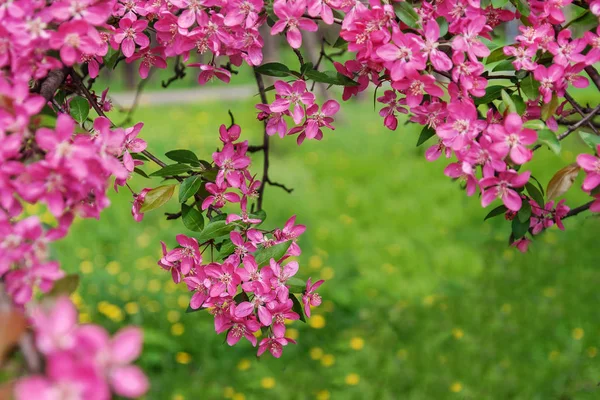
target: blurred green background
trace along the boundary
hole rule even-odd
[[[528,255],[506,246],[511,226],[500,218],[486,221],[477,196],[468,199],[459,184],[443,176],[444,160],[429,164],[422,155],[427,146],[415,147],[420,127],[400,125],[396,132],[385,130],[369,96],[343,105],[333,132],[327,130],[322,142],[308,141],[298,148],[294,138],[272,138],[271,178],[294,188],[292,195],[272,186],[266,189],[267,228],[279,227],[293,214],[309,228],[301,238],[300,278],[326,279],[320,291],[324,300],[307,324],[298,321],[289,325],[288,336],[298,339],[298,345],[286,347],[282,359],[255,358],[256,349],[244,341],[231,349],[214,331],[211,316],[204,312],[185,314],[190,296],[183,285],[173,285],[169,274],[158,267],[161,240],[174,247],[176,233],[192,234],[178,221],[166,221],[162,212],[179,210],[175,199],[165,208],[148,213],[139,225],[130,218],[131,196],[127,189],[111,194],[112,206],[102,213],[102,220],[77,220],[68,238],[56,244],[53,250],[67,271],[81,273],[82,281],[74,297],[84,322],[93,321],[115,331],[124,324],[139,324],[145,329],[145,350],[140,362],[153,383],[148,399],[405,399],[600,399],[599,319],[598,314],[600,275],[596,247],[600,234],[599,220],[584,214],[566,221],[566,233],[554,227],[535,240]],[[199,104],[139,106],[132,120],[146,123],[140,136],[149,142],[149,149],[158,156],[171,149],[188,148],[207,159],[218,146],[218,126],[229,123],[228,109],[232,111],[250,144],[259,144],[263,125],[256,121],[256,97],[227,102],[206,100]],[[584,148],[574,135],[558,157],[543,147],[529,168],[545,184],[557,170],[572,162]],[[587,200],[578,189],[582,176],[567,197],[569,205],[576,206]],[[158,179],[149,180],[136,176],[131,184],[135,191],[159,185]],[[256,154],[252,170],[261,171],[261,156]],[[154,165],[145,165],[147,173],[156,170]],[[147,90],[157,90],[157,84],[149,84]]]

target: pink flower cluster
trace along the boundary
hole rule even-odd
[[[320,109],[316,103],[314,94],[307,90],[306,82],[302,80],[296,80],[291,84],[285,81],[277,80],[274,85],[276,92],[275,101],[270,104],[259,104],[255,106],[259,110],[258,119],[266,122],[266,131],[269,136],[276,133],[282,138],[286,135],[299,134],[297,140],[299,146],[306,139],[312,139],[321,140],[323,137],[322,126],[334,130],[332,117],[339,111],[340,105],[336,100],[327,100]],[[288,130],[287,122],[284,117],[291,117],[293,122],[296,126]]]
[[[112,337],[101,327],[96,325],[77,325],[77,312],[72,302],[66,297],[59,297],[49,309],[46,304],[33,309],[31,319],[35,332],[35,345],[45,362],[45,373],[21,378],[15,385],[15,400],[47,399],[100,400],[112,399],[111,393],[128,398],[138,398],[148,390],[149,382],[140,368],[130,364],[139,357],[142,347],[142,331],[134,327],[123,328]]]
[[[285,321],[301,319],[300,312],[310,316],[310,307],[321,304],[321,298],[315,291],[324,281],[311,284],[310,280],[302,288],[293,282],[294,277],[299,269],[298,262],[288,259],[300,255],[301,251],[296,241],[305,230],[305,225],[295,225],[295,216],[289,219],[283,228],[267,232],[257,226],[263,222],[247,211],[248,198],[255,198],[260,184],[249,172],[250,159],[247,155],[248,141],[238,142],[241,131],[238,125],[233,125],[228,129],[223,125],[220,130],[223,148],[213,154],[214,163],[219,169],[214,182],[205,183],[205,188],[211,194],[203,200],[201,208],[217,211],[228,203],[240,205],[239,214],[229,213],[225,219],[229,234],[230,251],[223,254],[221,263],[214,260],[212,253],[213,239],[200,243],[194,238],[181,234],[176,237],[178,247],[169,250],[163,242],[163,256],[158,263],[160,267],[170,272],[175,283],[184,282],[193,294],[190,300],[190,310],[205,308],[214,316],[215,330],[219,334],[227,331],[227,343],[232,346],[244,337],[255,347],[258,343],[255,334],[262,329],[265,335],[259,344],[258,356],[268,350],[275,357],[281,357],[283,346],[296,341],[285,337]],[[262,253],[278,246],[286,245],[283,253],[272,258],[257,262]],[[304,311],[293,293],[303,293]]]
[[[99,218],[100,211],[110,204],[106,194],[110,177],[114,176],[121,185],[133,169],[131,157],[127,152],[139,150],[144,145],[134,139],[141,126],[127,130],[111,128],[110,122],[104,117],[97,118],[94,122],[91,134],[87,131],[77,132],[75,123],[71,117],[65,114],[59,114],[54,129],[43,127],[26,137],[26,132],[13,132],[5,137],[0,172],[0,224],[3,234],[0,240],[1,257],[0,272],[15,303],[22,305],[31,300],[33,288],[37,286],[44,291],[50,290],[53,281],[63,276],[56,262],[47,262],[47,243],[65,237],[75,216],[86,218]],[[19,218],[24,212],[22,201],[32,204],[44,204],[58,222],[56,226],[45,231],[37,217]]]

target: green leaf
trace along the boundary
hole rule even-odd
[[[304,312],[302,306],[300,302],[295,295],[290,293],[290,297],[292,300],[293,304],[292,311],[297,313],[300,317],[300,321],[305,322],[306,322],[306,320]]]
[[[553,132],[548,129],[542,129],[537,132],[538,136],[538,141],[542,143],[547,145],[556,155],[560,154],[561,149],[561,145],[556,136]]]
[[[344,75],[337,72],[331,71],[325,71],[323,72],[312,69],[305,71],[305,77],[314,81],[322,83],[327,83],[332,85],[353,86],[357,86],[358,83],[349,78]]]
[[[435,135],[435,131],[432,127],[425,126],[422,130],[419,136],[418,141],[416,146],[418,147],[424,143],[429,139]]]
[[[526,96],[530,99],[535,99],[539,97],[539,91],[540,83],[534,79],[533,75],[531,72],[526,78],[521,81],[521,89]]]
[[[185,179],[181,184],[179,190],[179,202],[183,203],[189,198],[195,195],[198,190],[202,184],[202,179],[201,175],[195,175]]]
[[[103,62],[104,66],[109,69],[114,69],[117,63],[117,61],[119,57],[120,52],[113,49],[109,47],[109,50],[105,56],[104,55]]]
[[[497,99],[501,97],[501,92],[504,88],[503,86],[495,85],[493,86],[488,86],[486,89],[485,94],[483,97],[477,98],[474,99],[475,105],[488,104]]]
[[[145,177],[145,178],[149,179],[149,176],[142,170],[141,169],[136,167],[135,169],[134,167],[134,172],[141,176]]]
[[[528,201],[524,201],[522,202],[522,206],[521,208],[517,214],[517,216],[522,223],[528,222],[531,216],[532,212],[531,206],[529,202]]]
[[[177,185],[174,184],[170,185],[163,185],[153,189],[147,192],[140,210],[140,212],[144,213],[158,208],[167,202],[173,196],[175,189]]]
[[[285,254],[293,241],[285,241],[287,242],[280,243],[273,246],[258,249],[254,254],[254,256],[256,263],[259,267],[268,264],[271,259],[273,259],[276,261],[280,260]]]
[[[210,168],[212,169],[207,169],[201,172],[201,175],[207,180],[213,182],[215,181],[218,174],[219,170],[218,168]]]
[[[274,62],[266,63],[254,68],[255,71],[263,75],[278,77],[286,77],[292,75],[294,75],[290,69],[285,65],[280,63]]]
[[[501,8],[505,6],[509,1],[510,0],[492,0],[491,3],[494,8]]]
[[[235,245],[230,241],[232,240],[226,240],[221,246],[219,250],[219,255],[218,253],[217,259],[223,260],[224,259],[230,255],[235,251]]]
[[[69,274],[54,282],[53,287],[47,295],[55,297],[60,296],[68,296],[72,294],[77,288],[79,284],[79,274]]]
[[[508,210],[507,209],[504,205],[500,205],[489,212],[484,219],[484,221],[491,218],[501,215],[506,214],[504,213]]]
[[[397,3],[396,13],[398,17],[401,21],[407,25],[412,28],[417,28],[419,25],[419,17],[410,3],[402,1],[404,2]]]
[[[501,94],[502,100],[507,108],[509,113],[516,113],[518,112],[515,104],[511,97],[505,90],[501,90]]]
[[[498,61],[505,60],[509,57],[508,56],[504,54],[504,50],[505,46],[501,46],[493,50],[490,54],[486,59],[486,64],[490,64]]]
[[[557,107],[558,109],[559,102],[556,94],[555,92],[552,96],[551,101],[548,103],[544,103],[541,108],[541,115],[543,120],[546,121],[555,114]]]
[[[585,132],[580,131],[579,134],[582,140],[590,147],[595,151],[596,151],[598,145],[600,145],[600,136],[599,136]]]
[[[540,207],[544,207],[545,204],[543,196],[539,189],[534,185],[532,183],[528,182],[525,186],[529,195]]]
[[[517,9],[522,16],[527,17],[530,15],[530,10],[529,5],[527,0],[511,0],[511,2]]]
[[[186,308],[186,313],[192,313],[200,311],[204,311],[208,309],[209,308],[205,308],[201,307],[197,309],[192,309],[190,305],[189,304],[187,310]]]
[[[512,221],[512,233],[515,240],[518,239],[522,238],[527,232],[529,228],[530,224],[529,220],[525,221],[526,222],[521,221],[518,217],[515,217]]]
[[[539,130],[546,129],[546,125],[544,121],[538,120],[530,120],[525,122],[524,121],[523,127],[528,129],[532,129],[537,131]]]
[[[235,296],[234,296],[233,300],[237,303],[235,304],[240,304],[240,303],[249,301],[249,297],[248,297],[247,293],[242,291],[243,292],[241,292]]]
[[[438,17],[436,20],[437,24],[438,23],[440,31],[440,37],[444,37],[447,34],[448,30],[448,22],[446,18],[442,17]]]
[[[348,42],[345,40],[340,36],[339,36],[336,41],[333,45],[333,48],[342,49],[347,48]]]
[[[186,164],[171,164],[173,165],[168,165],[155,172],[151,173],[150,176],[157,176],[161,177],[170,176],[175,176],[187,172],[192,168]]]
[[[260,219],[261,221],[261,223],[257,225],[263,224],[267,217],[265,210],[259,210],[254,213],[250,214],[250,217],[256,219]]]
[[[512,65],[512,61],[507,59],[507,60],[502,61],[495,66],[492,70],[493,72],[500,71],[514,71],[515,69],[513,63]]]
[[[131,157],[134,159],[138,160],[149,161],[148,158],[143,155],[139,153],[131,153]]]
[[[525,112],[526,106],[526,105],[522,98],[516,93],[515,93],[511,95],[511,98],[516,107],[517,112],[520,116],[521,115]]]
[[[194,207],[190,206],[186,204],[181,204],[182,219],[183,223],[186,228],[192,231],[199,232],[203,231],[204,225],[204,218],[201,212]]]
[[[291,277],[286,281],[286,285],[289,289],[290,292],[295,293],[303,293],[306,289],[306,282],[299,278],[295,277]]]
[[[168,158],[179,163],[195,164],[199,164],[199,161],[196,155],[192,151],[188,150],[173,150],[166,153],[165,154]]]
[[[307,70],[311,70],[314,69],[313,63],[312,62],[308,62],[304,64],[301,67],[300,73],[303,75]]]
[[[208,223],[197,238],[198,242],[202,243],[207,241],[213,239],[229,234],[235,227],[235,223],[227,224],[226,221],[220,220],[218,221],[212,221]]]
[[[70,100],[69,104],[69,108],[70,114],[75,120],[81,124],[86,120],[89,114],[90,108],[89,102],[84,98],[80,96],[76,96]]]

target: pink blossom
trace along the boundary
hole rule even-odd
[[[198,77],[198,84],[203,85],[211,81],[215,77],[224,82],[229,84],[231,77],[231,73],[226,69],[200,63],[193,63],[188,65],[188,67],[199,67],[201,71]]]
[[[125,57],[131,57],[135,50],[136,44],[140,46],[141,50],[149,46],[150,42],[148,38],[143,32],[148,27],[148,20],[136,20],[129,18],[124,18],[119,20],[119,27],[112,38],[112,42],[113,48],[118,49],[120,45],[122,51]]]
[[[60,49],[60,56],[62,60],[66,65],[71,66],[80,58],[82,54],[94,54],[98,51],[101,44],[101,39],[94,27],[88,25],[85,21],[77,20],[68,22],[62,23],[52,35],[49,42],[52,49]]]
[[[488,177],[484,178],[480,181],[480,185],[483,189],[481,201],[482,206],[486,207],[497,198],[500,198],[508,209],[516,212],[520,210],[522,205],[522,200],[519,194],[513,189],[522,187],[528,182],[531,172],[527,171],[519,175],[515,170],[509,170],[508,171],[500,172],[497,177]]]
[[[315,100],[314,94],[307,91],[306,84],[303,80],[297,80],[291,85],[284,81],[279,80],[275,82],[274,86],[278,96],[276,100],[270,105],[270,109],[272,112],[279,113],[289,110],[290,106],[293,106],[292,118],[293,118],[295,124],[299,124],[304,119],[305,113],[304,106],[310,106],[314,104]]]
[[[324,282],[324,280],[320,280],[312,284],[310,277],[307,281],[305,293],[303,294],[302,299],[304,306],[304,311],[306,316],[310,318],[311,314],[311,306],[316,307],[320,305],[322,301],[320,295],[316,291]]]
[[[537,139],[537,135],[535,131],[531,129],[523,128],[523,123],[520,116],[514,112],[505,117],[503,125],[496,124],[488,125],[487,132],[495,142],[491,146],[492,150],[496,152],[503,158],[509,154],[513,162],[517,164],[523,164],[532,159],[533,152],[524,146],[534,144]]]
[[[300,0],[292,1],[278,0],[273,3],[273,10],[276,16],[280,18],[271,29],[271,35],[279,34],[287,28],[286,37],[288,42],[292,48],[297,49],[301,47],[302,43],[302,37],[300,29],[311,32],[317,31],[318,27],[315,22],[302,16],[306,9],[306,0]]]
[[[582,187],[584,191],[588,192],[596,188],[600,183],[600,158],[595,157],[589,154],[581,154],[577,156],[577,164],[586,172],[586,176],[583,183]],[[597,152],[600,153],[600,145],[597,145]]]

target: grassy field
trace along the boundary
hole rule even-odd
[[[582,215],[566,221],[567,232],[551,229],[534,242],[530,252],[524,255],[506,246],[510,227],[501,220],[482,221],[488,210],[480,209],[477,197],[467,198],[457,184],[443,176],[444,162],[426,163],[422,149],[415,148],[418,131],[406,126],[393,133],[383,128],[369,98],[361,103],[346,104],[335,132],[326,132],[323,142],[307,142],[298,149],[293,138],[273,139],[272,179],[295,187],[292,195],[270,186],[266,192],[267,227],[279,226],[293,213],[309,228],[300,241],[303,250],[300,276],[327,279],[321,291],[324,301],[308,324],[294,322],[288,331],[300,344],[287,348],[282,359],[255,358],[255,349],[245,342],[231,349],[213,330],[212,318],[204,313],[185,314],[189,296],[185,288],[173,285],[168,274],[156,266],[162,240],[173,246],[175,233],[187,232],[179,222],[165,221],[160,212],[149,212],[141,224],[134,223],[130,215],[130,195],[126,189],[112,196],[112,207],[103,212],[102,221],[77,221],[70,236],[53,248],[67,270],[82,273],[82,283],[75,297],[85,321],[99,322],[113,331],[126,322],[145,327],[145,352],[140,362],[153,381],[147,399],[264,399],[598,399],[600,375],[600,321],[598,314],[600,275],[596,247],[600,233],[599,220]],[[245,137],[257,144],[261,129],[250,101],[198,106],[141,108],[136,117],[147,124],[141,132],[155,154],[183,146],[207,157],[216,149],[218,125],[229,122],[227,110],[232,109]],[[579,145],[574,138],[558,158],[546,149],[530,168],[545,183],[557,169],[573,161]],[[567,197],[573,207],[586,200],[575,187]],[[132,184],[136,190],[159,183],[138,178]],[[259,172],[261,159],[257,157],[254,170]],[[175,200],[165,211],[176,211]]]

